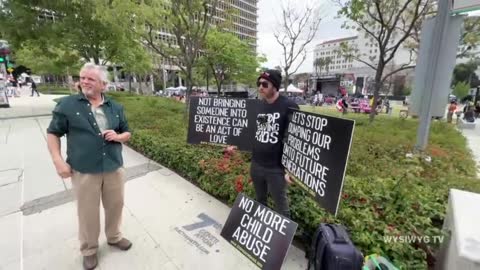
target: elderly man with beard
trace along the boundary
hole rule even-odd
[[[122,144],[129,140],[131,136],[122,106],[107,97],[103,93],[107,85],[107,72],[102,67],[88,63],[83,66],[80,72],[80,93],[61,99],[53,111],[53,116],[47,131],[47,142],[50,153],[57,172],[61,178],[71,178],[73,189],[77,202],[77,209],[79,229],[80,250],[83,256],[83,265],[85,269],[94,269],[98,263],[97,254],[100,229],[100,199],[105,211],[105,232],[108,244],[122,250],[127,250],[133,245],[130,241],[123,237],[120,228],[124,199],[124,191],[125,171],[123,167]],[[65,135],[67,139],[67,159],[62,158],[60,138]]]

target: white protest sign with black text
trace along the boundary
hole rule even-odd
[[[349,152],[351,144],[355,122],[350,120],[292,110],[293,111],[291,120],[289,124],[283,151],[282,160],[282,164],[299,185],[307,191],[320,205],[332,214],[337,214]]]
[[[224,98],[196,97],[190,98],[189,117],[189,124],[187,142],[191,144],[202,144],[200,143],[227,145],[232,145],[236,146],[241,150],[251,150],[253,141],[255,134],[255,127],[256,111],[258,100],[248,99]]]
[[[220,235],[224,238],[257,266],[261,269],[266,270],[280,270],[298,225],[294,222],[257,202],[248,198],[244,194],[240,193],[237,197]]]

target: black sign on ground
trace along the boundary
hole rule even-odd
[[[248,198],[244,194],[240,193],[237,197],[227,220],[220,235],[224,238],[257,266],[261,269],[268,270],[280,270],[298,225],[294,222],[257,202]]]
[[[351,120],[303,112],[297,110],[293,110],[292,118],[288,126],[288,135],[283,150],[282,163],[290,174],[300,186],[316,199],[319,205],[335,215],[337,214],[351,144],[355,122]]]
[[[255,133],[255,123],[258,100],[250,99],[222,98],[200,97],[193,97],[190,99],[189,116],[189,124],[187,142],[191,144],[200,144],[205,143],[209,144],[230,145],[236,146],[241,150],[249,151],[252,147]]]

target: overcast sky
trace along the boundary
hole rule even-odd
[[[281,47],[277,42],[273,34],[273,30],[278,25],[281,14],[281,2],[285,3],[287,0],[258,0],[258,32],[257,36],[258,40],[257,52],[259,55],[264,54],[267,58],[267,62],[262,66],[272,68],[281,65],[282,55],[282,51]],[[322,41],[339,38],[352,36],[356,34],[350,30],[346,30],[341,28],[344,20],[336,18],[339,7],[330,0],[289,0],[295,3],[296,7],[301,9],[306,5],[310,5],[314,2],[321,6],[321,23],[315,39],[312,41],[307,49],[308,53],[307,58],[300,67],[297,73],[313,71],[313,51],[315,46]],[[471,16],[480,16],[480,11],[468,13]]]
[[[267,58],[267,62],[262,65],[271,68],[281,65],[282,53],[281,47],[277,42],[272,32],[278,24],[281,17],[281,9],[280,0],[258,0],[258,32],[257,37],[258,39],[257,54],[264,54]],[[333,39],[343,37],[351,36],[355,33],[341,28],[343,20],[334,18],[337,17],[338,7],[329,0],[319,0],[315,1],[307,0],[293,0],[297,8],[302,8],[306,5],[313,3],[320,3],[321,7],[321,15],[322,21],[316,36],[307,49],[307,58],[296,73],[307,72],[313,71],[313,52],[315,45],[325,40]]]

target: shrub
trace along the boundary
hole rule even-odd
[[[59,85],[45,84],[39,84],[37,87],[38,91],[43,94],[56,95],[69,95],[73,93],[74,92],[73,88],[72,91],[67,87],[57,86]]]
[[[387,243],[384,236],[409,235],[435,236],[440,235],[446,208],[449,188],[456,188],[480,192],[480,181],[474,178],[476,173],[475,163],[466,147],[466,141],[456,129],[446,123],[436,122],[432,124],[429,151],[433,161],[428,162],[421,156],[406,159],[406,154],[412,149],[418,123],[414,120],[408,120],[378,117],[373,124],[368,124],[367,116],[351,115],[357,121],[339,211],[337,218],[321,209],[300,187],[293,185],[288,190],[292,217],[299,225],[299,229],[310,237],[320,222],[334,222],[343,224],[349,229],[352,239],[365,255],[379,253],[391,259],[397,266],[407,269],[424,269],[434,260],[433,252],[439,247],[432,242],[426,245],[395,242]],[[249,175],[249,164],[251,157],[249,153],[223,153],[223,148],[201,145],[190,145],[186,144],[187,124],[184,104],[164,98],[132,96],[125,94],[116,94],[115,98],[125,106],[130,125],[134,132],[130,145],[150,158],[170,168],[191,181],[210,194],[231,205],[239,192],[243,192],[254,199],[254,192]]]

